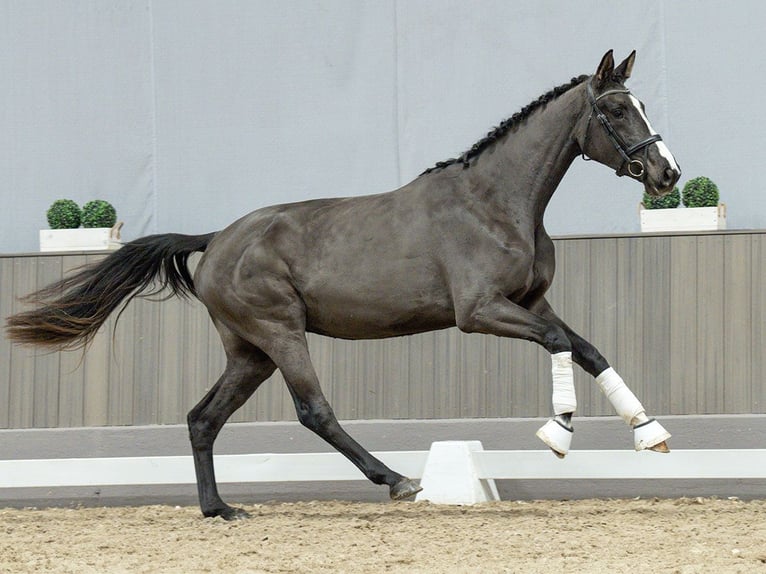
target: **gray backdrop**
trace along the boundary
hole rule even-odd
[[[766,127],[766,109],[760,103],[766,68],[763,53],[766,3],[756,0],[733,3],[712,1],[539,1],[293,0],[289,2],[230,0],[0,0],[0,195],[0,252],[37,251],[37,230],[46,227],[44,212],[55,198],[106,199],[116,205],[126,240],[153,232],[201,232],[218,229],[258,206],[314,197],[352,195],[385,191],[407,182],[433,163],[461,153],[493,126],[544,92],[578,74],[592,72],[606,49],[613,48],[620,59],[635,47],[639,54],[631,85],[684,169],[682,181],[705,174],[719,183],[732,228],[766,228],[766,196],[760,188],[759,164]],[[577,161],[549,207],[546,220],[551,234],[637,232],[640,186],[617,178],[604,167]]]

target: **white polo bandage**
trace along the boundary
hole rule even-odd
[[[610,367],[596,377],[596,382],[600,387],[618,414],[630,425],[648,420],[645,414],[645,409],[635,395],[630,390],[616,371]]]
[[[576,410],[577,404],[574,383],[572,356],[572,352],[562,352],[551,354],[552,362],[552,375],[553,387],[552,400],[555,415],[571,413]]]

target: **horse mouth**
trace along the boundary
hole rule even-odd
[[[644,181],[644,187],[647,194],[652,197],[662,197],[670,193],[674,188],[678,178],[673,178],[672,183],[664,185],[660,184],[658,185],[647,180]]]
[[[653,197],[661,197],[666,195],[674,189],[679,179],[681,174],[680,170],[667,167],[658,174],[648,174],[644,177],[643,181],[646,193]]]

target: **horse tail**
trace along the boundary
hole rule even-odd
[[[76,273],[23,298],[24,302],[32,304],[37,308],[10,316],[6,321],[6,331],[9,338],[17,343],[38,345],[57,350],[87,347],[110,314],[121,305],[126,305],[136,296],[147,296],[168,289],[169,295],[187,298],[196,294],[193,280],[187,265],[189,256],[195,252],[204,252],[215,233],[195,236],[176,234],[162,234],[143,237],[128,243],[99,262],[83,267]]]

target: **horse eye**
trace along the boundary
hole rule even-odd
[[[621,108],[615,108],[612,112],[613,116],[618,119],[619,119],[623,118],[624,114],[623,109]]]

